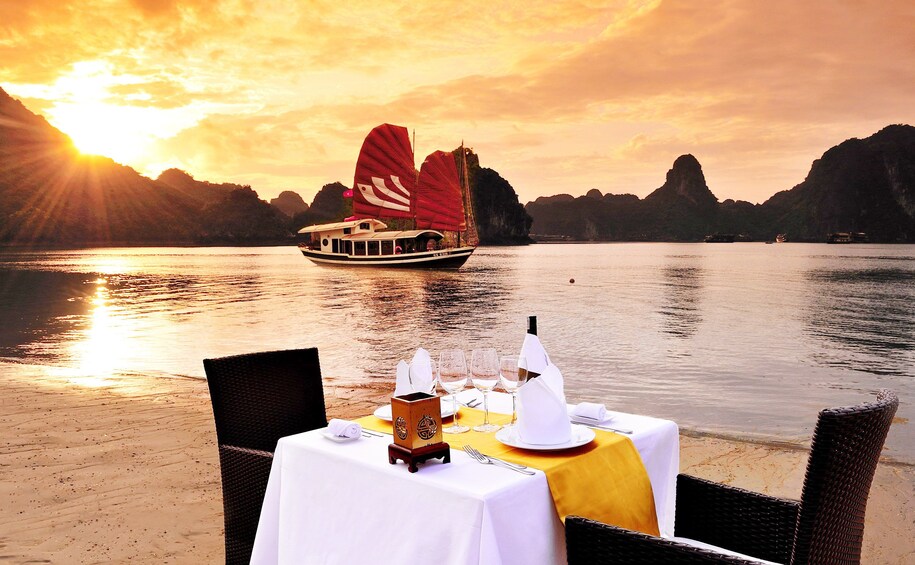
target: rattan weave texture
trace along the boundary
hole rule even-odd
[[[249,563],[250,557],[276,444],[281,437],[327,426],[320,366],[317,348],[263,352],[203,360],[213,406],[220,460],[225,520],[226,563]]]
[[[796,565],[859,564],[867,499],[880,454],[898,405],[898,399],[892,391],[881,390],[875,402],[844,408],[827,409],[820,412],[814,434],[800,502],[776,498],[684,475],[677,476],[676,535],[693,539],[765,560]],[[568,565],[611,563],[742,563],[746,561],[697,548],[670,540],[662,539],[577,517],[567,517],[566,522]]]

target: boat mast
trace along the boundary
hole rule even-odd
[[[414,185],[414,189],[410,196],[411,205],[410,203],[412,218],[412,229],[415,230],[417,225],[416,208],[416,193],[419,187],[419,173],[416,169],[415,164],[415,128],[413,128],[412,137],[413,137],[411,147],[412,161],[414,169],[415,180]]]
[[[464,194],[465,210],[466,235],[465,238],[468,245],[475,246],[479,245],[479,239],[476,227],[474,215],[472,193],[469,183],[469,178],[466,153],[462,139],[461,153],[462,185],[462,190]]]
[[[465,175],[464,142],[462,138],[461,147],[461,183],[462,193],[464,192],[465,180]],[[457,231],[457,240],[456,244],[458,248],[461,247],[461,235],[460,231]],[[465,206],[465,227],[466,225],[466,204]]]

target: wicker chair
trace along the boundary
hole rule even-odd
[[[203,360],[213,407],[219,452],[224,504],[226,563],[249,563],[276,443],[281,437],[327,426],[322,382],[317,348],[256,353]]]
[[[746,556],[778,563],[805,564],[851,564],[860,562],[866,502],[879,457],[899,401],[892,391],[882,390],[875,402],[852,407],[828,409],[820,412],[814,434],[800,502],[780,499],[684,475],[678,475],[675,536],[708,544],[701,548],[678,541],[650,536],[578,517],[568,517],[565,521],[568,565],[604,563],[755,563]],[[719,553],[718,548],[738,553],[744,557]]]

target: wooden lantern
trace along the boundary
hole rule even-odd
[[[399,459],[407,462],[409,472],[417,472],[417,463],[436,458],[442,458],[444,463],[450,463],[450,446],[443,442],[442,431],[441,402],[438,396],[420,392],[392,397],[391,405],[394,443],[389,446],[389,461],[392,465]]]

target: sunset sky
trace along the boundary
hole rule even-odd
[[[69,135],[83,151],[104,154],[155,178],[164,168],[179,167],[201,180],[250,184],[268,201],[285,188],[298,191],[308,203],[322,185],[337,180],[351,186],[355,161],[364,136],[375,126],[388,121],[415,130],[417,167],[428,153],[465,143],[513,185],[522,202],[561,192],[579,196],[591,189],[644,196],[661,185],[676,156],[690,152],[698,158],[715,196],[759,202],[802,181],[814,159],[847,137],[865,137],[892,123],[915,124],[915,4],[912,0],[848,1],[747,0],[669,1],[453,1],[131,0],[0,0],[0,86]]]

